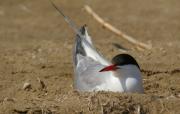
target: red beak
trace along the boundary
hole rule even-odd
[[[99,71],[99,72],[112,71],[116,71],[114,70],[118,69],[117,65],[115,64],[108,66]]]

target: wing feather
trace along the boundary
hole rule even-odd
[[[81,35],[76,34],[78,35],[76,35],[75,44],[73,55],[74,57],[73,56],[74,65],[76,66],[78,62],[77,57],[78,54],[80,54],[80,55],[89,57],[96,61],[97,61],[104,65],[109,65],[110,63],[98,52],[97,51],[94,46],[92,42],[91,38],[88,34],[86,26],[84,26],[79,30],[81,34]]]
[[[88,91],[92,91],[97,89],[99,88],[95,88],[102,85],[108,81],[108,77],[110,76],[110,72],[103,72],[105,73],[99,72],[102,68],[106,67],[105,66],[101,64],[89,57],[85,57],[81,55],[78,55],[78,61],[79,61],[75,70],[75,85],[74,85],[77,90],[84,91],[84,90]]]

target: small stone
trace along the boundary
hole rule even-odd
[[[173,45],[173,44],[174,43],[170,42],[166,44],[170,47],[174,46]]]
[[[163,50],[162,53],[163,56],[167,55],[167,51],[165,50]]]
[[[30,83],[26,82],[25,82],[23,86],[23,90],[30,90],[32,88]]]

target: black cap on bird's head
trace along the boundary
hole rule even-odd
[[[135,59],[131,56],[127,54],[118,54],[120,55],[116,55],[114,58],[113,56],[112,63],[117,65],[120,66],[131,64],[131,65],[135,65],[139,68],[140,68],[138,64]]]
[[[120,68],[117,66],[130,65],[134,65],[138,67],[140,70],[140,68],[138,64],[134,58],[128,54],[118,54],[120,55],[115,55],[117,56],[113,57],[112,61],[112,65],[106,67],[101,70],[100,71],[100,72],[107,71],[116,71],[114,70],[118,69]]]

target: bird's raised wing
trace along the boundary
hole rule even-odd
[[[74,60],[72,61],[74,61],[74,65],[76,66],[78,62],[77,56],[78,54],[84,56],[90,57],[91,58],[95,61],[98,61],[100,64],[105,65],[109,65],[110,63],[98,52],[97,51],[94,46],[90,37],[88,34],[86,26],[83,26],[79,31],[79,32],[81,35],[78,34],[76,35],[75,44],[73,56]]]

